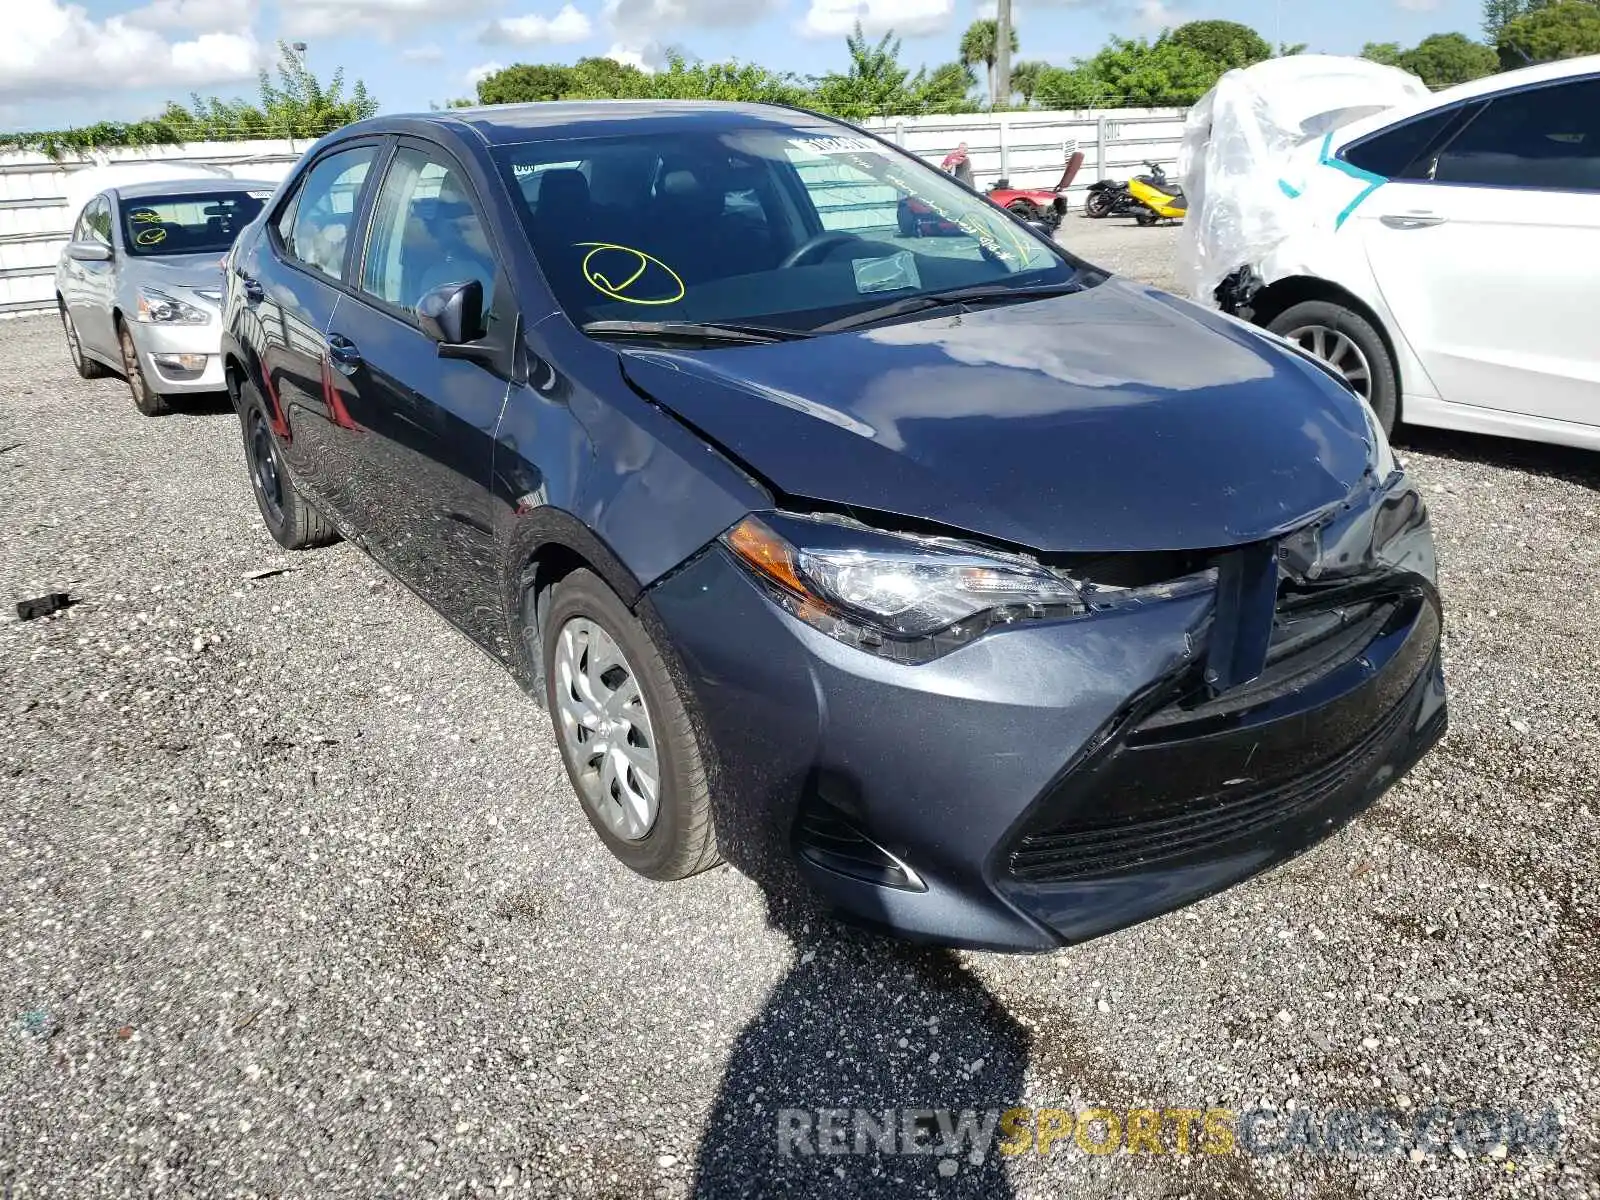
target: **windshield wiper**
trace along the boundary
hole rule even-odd
[[[982,284],[916,295],[873,308],[816,327],[810,332],[819,334],[859,329],[900,316],[948,306],[1027,300],[1078,293],[1084,289],[1078,281],[1027,287],[1017,287],[1000,284]]]
[[[807,332],[744,324],[624,320],[595,320],[584,323],[581,328],[584,333],[598,337],[661,339],[679,339],[728,344],[767,344],[809,337]]]

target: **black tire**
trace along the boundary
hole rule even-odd
[[[330,522],[302,496],[285,466],[271,429],[265,405],[253,385],[243,382],[240,386],[239,404],[245,456],[253,493],[268,531],[277,543],[288,550],[304,550],[326,545],[338,540],[340,536]]]
[[[96,379],[105,377],[111,373],[102,363],[84,354],[74,324],[64,302],[58,298],[58,308],[68,346],[69,355],[79,376],[85,379]]]
[[[1026,222],[1038,220],[1038,210],[1031,202],[1019,199],[1012,202],[1007,206],[1009,213]]]
[[[659,881],[683,879],[719,863],[709,784],[697,734],[683,699],[664,658],[648,631],[601,579],[585,568],[562,577],[539,607],[546,700],[569,779],[592,828],[615,857],[638,874]],[[565,625],[577,617],[599,626],[615,640],[631,667],[648,713],[660,775],[658,810],[653,824],[641,838],[629,841],[615,834],[584,799],[579,769],[563,733],[556,664],[557,646]]]
[[[1084,211],[1087,216],[1093,218],[1103,218],[1111,214],[1112,200],[1110,194],[1106,189],[1089,192],[1084,204]]]
[[[1287,337],[1291,332],[1311,326],[1320,326],[1340,332],[1353,342],[1367,361],[1372,381],[1368,400],[1386,435],[1392,434],[1400,416],[1398,375],[1385,340],[1369,320],[1359,313],[1335,301],[1313,300],[1293,305],[1272,319],[1267,326],[1271,331]]]
[[[130,331],[125,322],[118,318],[116,328],[123,365],[123,373],[128,385],[135,406],[140,413],[146,416],[160,416],[170,411],[167,397],[151,388],[142,370]]]
[[[1135,212],[1136,223],[1141,226],[1149,226],[1154,224],[1157,219],[1157,215],[1154,211],[1147,208],[1142,207]]]

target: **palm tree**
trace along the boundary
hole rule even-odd
[[[998,53],[998,36],[997,21],[993,19],[975,20],[963,34],[959,48],[959,61],[963,66],[974,67],[980,62],[984,64],[987,72],[988,94],[992,103],[997,91],[995,84],[994,71]],[[1014,25],[1010,31],[1011,50],[1014,55],[1019,49],[1017,33]]]
[[[1021,95],[1025,103],[1031,103],[1042,72],[1048,69],[1048,63],[1036,60],[1016,62],[1011,71],[1011,90],[1014,94]]]

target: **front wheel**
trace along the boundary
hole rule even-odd
[[[1016,200],[1007,206],[1009,212],[1021,220],[1027,222],[1038,220],[1038,212],[1032,203],[1024,200]]]
[[[1084,210],[1087,216],[1093,218],[1103,218],[1109,215],[1112,209],[1112,200],[1109,192],[1105,190],[1091,191],[1085,201]]]
[[[169,405],[166,396],[152,389],[143,371],[131,332],[126,323],[118,321],[118,335],[124,375],[137,411],[146,416],[157,416],[169,412]]]
[[[1154,224],[1157,219],[1157,214],[1153,211],[1147,208],[1141,208],[1135,214],[1136,223],[1142,226],[1149,226]]]
[[[541,621],[547,700],[567,772],[592,827],[614,856],[635,872],[655,880],[676,880],[701,872],[718,862],[708,780],[698,739],[685,704],[662,655],[646,628],[598,576],[580,568],[556,583]]]
[[[1363,315],[1333,301],[1316,300],[1299,303],[1283,311],[1268,324],[1269,330],[1294,342],[1335,369],[1372,408],[1386,434],[1391,434],[1398,419],[1399,395],[1397,375],[1389,350],[1381,335]]]

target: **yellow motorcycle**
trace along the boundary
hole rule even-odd
[[[1182,220],[1186,214],[1187,201],[1181,187],[1169,181],[1159,164],[1147,162],[1151,174],[1133,177],[1127,184],[1128,192],[1140,203],[1134,217],[1140,225],[1150,225],[1161,219]]]

